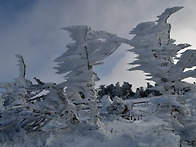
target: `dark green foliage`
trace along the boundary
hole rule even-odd
[[[155,96],[159,96],[162,94],[158,91],[154,90],[152,90],[153,86],[148,83],[147,88],[141,87],[136,89],[136,92],[133,92],[132,88],[132,84],[131,84],[127,82],[123,82],[122,86],[121,87],[118,81],[115,85],[113,84],[107,85],[109,86],[101,85],[99,86],[98,93],[100,99],[105,95],[109,95],[112,100],[116,96],[120,97],[125,100],[126,99],[135,98],[139,98]]]
[[[118,81],[115,85],[113,84],[107,85],[109,86],[101,85],[100,86],[98,90],[98,94],[100,99],[105,95],[110,95],[110,96],[112,100],[115,96],[122,97],[124,99],[126,99],[130,97],[132,97],[136,94],[132,91],[132,85],[127,82],[124,82],[122,86],[121,87]]]

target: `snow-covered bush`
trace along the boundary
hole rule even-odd
[[[132,116],[130,116],[130,111],[128,107],[124,101],[120,98],[117,96],[116,96],[111,100],[109,95],[106,95],[102,97],[101,102],[101,106],[102,104],[100,114],[105,117],[111,117],[111,115],[115,119],[119,117],[121,117],[128,120],[131,120]]]
[[[4,83],[0,83],[0,88],[3,88],[1,99],[0,112],[0,142],[17,139],[19,137],[24,138],[26,133],[29,133],[35,131],[43,131],[55,129],[58,129],[59,126],[51,126],[49,122],[53,120],[57,122],[61,122],[63,127],[70,126],[78,122],[77,116],[75,110],[70,103],[64,96],[59,84],[51,83],[45,83],[36,78],[35,79],[37,83],[35,84],[25,78],[26,68],[23,57],[21,55],[17,55],[19,63],[20,74],[18,78],[16,78],[14,82]]]

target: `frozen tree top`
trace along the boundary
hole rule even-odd
[[[26,73],[26,66],[22,55],[18,54],[16,56],[18,59],[18,64],[17,64],[19,67],[20,75],[19,76],[20,78],[24,78]]]
[[[159,22],[167,20],[168,17],[172,14],[178,11],[184,7],[171,7],[173,8],[168,8],[160,15],[156,17],[160,18],[156,21]]]
[[[86,60],[88,60],[88,62],[89,66],[93,66],[97,64],[100,64],[100,62],[116,50],[121,44],[124,40],[122,38],[118,37],[114,34],[109,33],[104,31],[96,31],[92,30],[89,26],[82,25],[78,25],[80,26],[74,26],[62,28],[66,30],[70,33],[70,36],[75,42],[67,45],[68,50],[61,56],[56,59],[55,62],[59,62],[60,66],[55,68],[58,70],[58,73],[65,73],[71,71],[75,69],[83,66],[87,63]]]

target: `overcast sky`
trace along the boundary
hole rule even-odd
[[[93,30],[104,30],[108,32],[114,33],[131,40],[132,36],[128,33],[139,23],[147,21],[155,21],[157,16],[161,14],[166,8],[176,6],[184,6],[183,9],[171,16],[169,20],[172,26],[172,38],[176,39],[177,43],[191,43],[193,48],[196,48],[196,8],[195,10],[196,0],[0,0],[0,66],[0,82],[11,81],[19,75],[17,64],[16,54],[23,54],[27,67],[27,78],[31,79],[35,77],[47,82],[59,82],[63,80],[63,75],[57,75],[53,67],[57,65],[52,61],[66,51],[66,45],[71,41],[68,34],[65,30],[59,29],[67,26],[78,25],[82,24],[90,26]],[[107,84],[126,81],[132,83],[134,87],[146,86],[145,78],[143,73],[138,71],[132,72],[126,70],[131,67],[127,63],[132,62],[135,56],[133,53],[125,51],[131,47],[123,44],[117,51],[105,60],[105,64],[94,68],[102,80],[97,84]]]

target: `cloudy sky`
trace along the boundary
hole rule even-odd
[[[104,30],[113,33],[118,34],[118,36],[130,39],[134,36],[129,35],[129,33],[138,23],[148,21],[155,21],[157,16],[161,14],[166,8],[176,6],[184,6],[184,8],[172,16],[169,21],[172,25],[172,38],[176,39],[177,43],[191,43],[193,48],[196,48],[196,8],[195,10],[196,0],[0,0],[0,82],[11,81],[18,76],[17,60],[15,57],[16,54],[23,54],[27,67],[27,78],[31,80],[34,76],[44,81],[59,82],[63,80],[63,75],[56,75],[53,67],[57,65],[52,61],[66,51],[66,46],[71,40],[67,32],[61,29],[62,27],[82,24],[90,26],[93,30]],[[106,84],[127,81],[133,84],[133,87],[146,86],[144,74],[140,71],[130,72],[126,70],[131,67],[127,63],[132,62],[135,56],[133,53],[125,51],[131,47],[130,46],[122,45],[117,51],[105,60],[105,64],[94,68],[102,80],[97,84]]]

